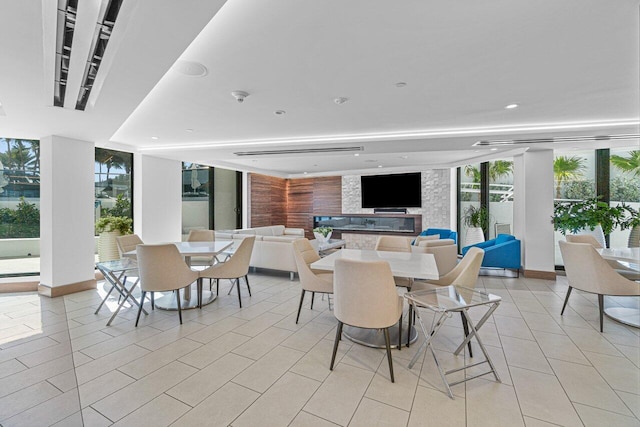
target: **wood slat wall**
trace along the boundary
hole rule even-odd
[[[293,179],[285,179],[257,174],[249,174],[249,209],[250,227],[284,224],[288,227],[295,228],[304,228],[308,238],[313,238],[312,228],[313,228],[313,215],[340,215],[342,208],[342,180],[340,176],[331,177]]]

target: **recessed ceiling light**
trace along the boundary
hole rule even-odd
[[[404,155],[399,157],[402,159],[408,159],[408,156],[406,155]]]
[[[191,133],[194,132],[194,129],[186,129],[186,133],[187,132]]]
[[[519,107],[519,105],[514,103],[512,104],[508,104],[510,105],[505,106],[505,109],[514,109],[518,107]]]
[[[347,103],[345,102],[349,101],[349,98],[345,97],[339,97],[334,99],[334,102],[339,105],[342,104]]]
[[[160,139],[156,136],[152,136],[151,139],[153,140],[157,140]]]
[[[405,87],[408,84],[405,82],[398,82],[394,84],[396,85],[395,86],[399,88]]]
[[[180,73],[187,76],[194,77],[202,77],[207,75],[208,71],[206,67],[202,64],[194,61],[179,60],[174,64],[173,68]]]
[[[282,110],[277,110],[273,113],[277,115],[282,115],[286,114],[286,111]]]
[[[357,157],[361,155],[359,153],[355,153],[354,156]]]
[[[499,149],[497,148],[491,148],[490,151],[496,151]]]
[[[305,172],[302,173],[305,175],[307,175],[309,173],[305,171]]]
[[[382,168],[383,166],[382,165],[378,165],[378,168]]]

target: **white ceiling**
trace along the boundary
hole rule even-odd
[[[0,15],[7,17],[0,28],[0,137],[38,138],[54,134],[92,141],[100,145],[204,164],[290,177],[309,175],[392,172],[452,166],[522,151],[529,145],[507,146],[496,151],[472,146],[477,140],[586,135],[637,134],[640,111],[640,0],[487,0],[476,2],[453,0],[407,0],[392,2],[377,0],[219,0],[215,1],[125,0],[86,111],[53,107],[53,57],[55,50],[55,1],[1,2]],[[100,0],[80,0],[66,106],[72,106],[83,67]],[[362,147],[361,156],[345,153],[237,157],[235,151],[333,147]],[[209,72],[204,77],[187,76],[177,70],[184,60],[203,64]],[[230,92],[241,89],[251,95],[239,104]],[[638,146],[637,138],[618,142],[616,146]],[[591,147],[595,144],[585,142],[561,145]],[[340,105],[333,101],[340,96],[350,100]],[[514,110],[503,108],[512,102],[521,105]]]

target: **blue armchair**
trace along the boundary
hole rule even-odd
[[[420,233],[420,236],[439,235],[441,239],[452,239],[457,245],[457,232],[448,229],[432,228],[428,228]]]
[[[509,269],[513,269],[518,270],[518,276],[521,265],[521,242],[512,235],[506,234],[500,234],[494,239],[464,247],[462,250],[462,255],[466,254],[470,247],[478,247],[485,250],[484,258],[482,263],[482,267],[489,267]]]

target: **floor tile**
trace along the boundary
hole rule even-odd
[[[56,396],[62,394],[61,391],[49,383],[44,381],[10,394],[0,399],[0,421],[7,419]]]
[[[608,425],[608,426],[625,427],[640,427],[640,420],[633,417],[628,417],[618,414],[609,412],[589,406],[579,404],[575,404],[576,409],[586,427],[598,427]]]
[[[232,332],[229,332],[200,347],[179,359],[179,361],[199,369],[200,370],[250,339],[243,335],[236,334]]]
[[[591,365],[588,360],[568,336],[538,331],[532,331],[535,338],[543,353],[546,357],[580,364]]]
[[[79,388],[79,393],[81,405],[83,409],[92,404],[117,391],[134,382],[135,379],[116,370],[113,370],[99,377],[80,385]]]
[[[553,373],[548,363],[537,342],[533,341],[519,339],[506,336],[501,337],[505,356],[508,361],[509,366],[513,366],[551,374]]]
[[[179,418],[191,409],[191,407],[179,401],[164,394],[162,394],[125,417],[113,425],[115,427],[126,427],[124,426],[137,427],[147,425],[156,427],[171,425],[175,420]]]
[[[628,359],[621,357],[616,357],[597,353],[585,352],[585,355],[600,374],[613,389],[640,395],[640,371]]]
[[[304,411],[300,411],[296,417],[288,427],[334,427],[338,425],[308,413]]]
[[[511,386],[492,381],[488,381],[483,379],[474,379],[466,383],[466,403],[467,427],[484,426],[488,427],[495,426],[524,426],[524,422],[518,404],[518,400],[514,388]]]
[[[263,393],[297,362],[304,354],[304,353],[291,349],[285,347],[279,346],[259,360],[254,363],[233,379],[235,383],[239,384],[258,392]]]
[[[454,427],[466,427],[465,407],[465,403],[464,399],[451,399],[443,392],[430,388],[418,386],[416,392],[408,425],[410,427],[429,427],[433,426]]]
[[[365,397],[363,398],[354,415],[349,425],[355,427],[368,427],[374,425],[378,425],[403,427],[406,426],[409,418],[409,412],[385,404]]]
[[[2,421],[3,427],[8,427],[17,426],[21,427],[28,426],[38,426],[54,424],[72,415],[80,410],[79,401],[77,391],[75,389],[59,395],[40,404],[30,408],[8,419]]]

